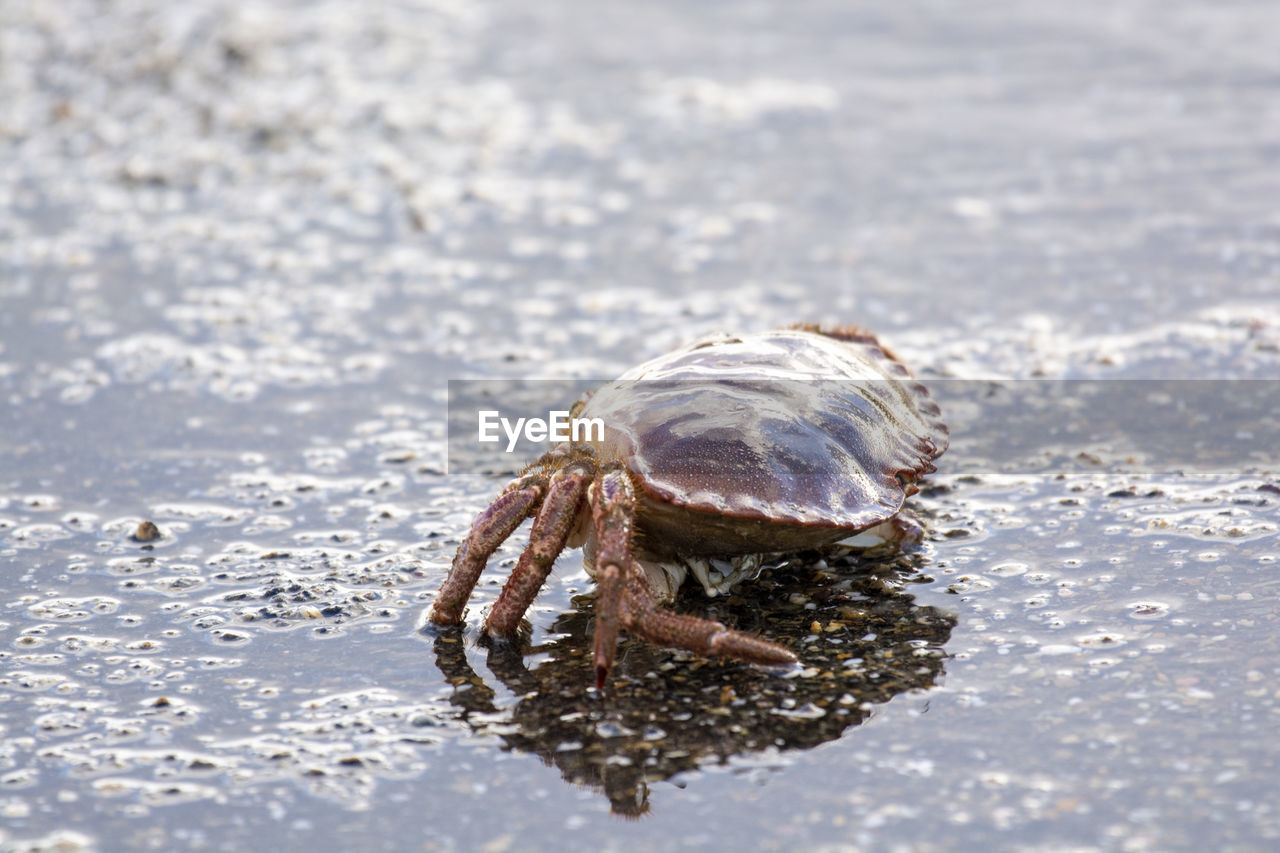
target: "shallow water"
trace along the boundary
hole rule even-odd
[[[1271,849],[1280,837],[1277,570],[1279,377],[1277,11],[1267,5],[1079,3],[1066,7],[805,4],[539,4],[531,11],[441,0],[414,4],[20,3],[0,12],[0,554],[0,849],[440,849],[581,847]],[[519,534],[496,555],[460,633],[424,630],[424,616],[468,523],[504,480],[445,472],[448,379],[605,377],[715,329],[763,329],[804,319],[869,326],[932,385],[950,420],[953,444],[913,505],[926,522],[926,542],[903,555],[800,554],[727,598],[683,597],[678,604],[797,649],[802,670],[779,674],[624,642],[610,689],[590,689],[591,587],[578,552],[566,553],[533,609],[524,648],[486,647],[476,627],[523,543]]]

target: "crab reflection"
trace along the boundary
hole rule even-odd
[[[708,616],[789,645],[800,653],[803,674],[787,677],[741,664],[711,661],[633,641],[621,645],[612,684],[603,693],[584,689],[592,671],[591,606],[585,595],[553,624],[559,636],[539,647],[522,649],[507,643],[489,646],[487,667],[517,697],[514,703],[498,694],[468,663],[463,638],[458,630],[436,631],[434,646],[438,666],[455,687],[450,700],[460,711],[459,717],[478,733],[499,735],[508,749],[536,754],[570,782],[602,791],[616,814],[636,818],[648,812],[648,785],[702,766],[752,754],[807,749],[835,739],[870,716],[874,707],[905,691],[931,688],[943,673],[944,647],[956,622],[953,616],[917,603],[904,589],[919,578],[908,558],[855,566],[846,561],[773,570],[741,593],[708,607],[704,598],[684,602],[684,610],[700,607]],[[525,664],[528,653],[543,658],[531,669]],[[793,599],[798,590],[809,602]]]

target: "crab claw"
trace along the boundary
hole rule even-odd
[[[616,565],[610,564],[599,575],[595,625],[594,648],[594,658],[597,689],[602,689],[607,679],[615,658],[619,629],[622,592],[621,572]]]

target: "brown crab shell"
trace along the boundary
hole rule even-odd
[[[856,329],[822,330],[809,326],[747,335],[711,337],[638,366],[590,397],[578,417],[603,419],[606,437],[594,447],[599,458],[623,461],[642,490],[641,526],[643,551],[653,554],[720,555],[791,551],[833,541],[893,517],[948,444],[949,432],[925,387],[870,334]]]

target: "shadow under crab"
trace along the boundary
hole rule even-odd
[[[610,692],[583,693],[579,685],[592,666],[592,597],[582,596],[551,626],[557,637],[530,650],[507,643],[489,643],[486,666],[517,699],[505,698],[473,670],[460,632],[434,632],[436,664],[454,686],[450,701],[459,711],[459,718],[479,734],[496,734],[509,750],[537,755],[569,782],[603,792],[615,814],[637,818],[648,812],[648,786],[700,768],[745,758],[808,749],[836,739],[871,716],[875,707],[906,691],[929,689],[943,674],[946,645],[956,621],[951,615],[916,603],[906,587],[918,581],[919,557],[868,561],[842,558],[826,569],[812,555],[764,573],[759,582],[718,600],[713,608],[728,621],[760,626],[765,638],[806,637],[799,651],[803,671],[784,678],[756,668],[702,661],[677,664],[672,652],[641,642],[622,642]],[[531,651],[541,660],[530,669],[524,656]],[[792,601],[787,592],[798,593],[809,602]],[[815,621],[823,627],[817,636],[809,631]]]
[[[665,609],[689,573],[713,596],[755,575],[765,558],[820,547],[876,527],[896,540],[919,529],[899,516],[903,503],[947,446],[948,431],[926,389],[870,333],[850,328],[826,329],[807,325],[752,335],[712,337],[639,366],[574,407],[581,418],[600,418],[605,431],[591,440],[558,446],[524,471],[475,519],[436,598],[430,619],[438,625],[456,625],[490,556],[528,516],[535,516],[529,542],[485,621],[490,636],[512,638],[560,552],[569,544],[584,546],[584,563],[597,584],[594,642],[596,685],[602,688],[614,661],[621,629],[656,644],[767,665],[795,664],[792,650],[710,620]]]

